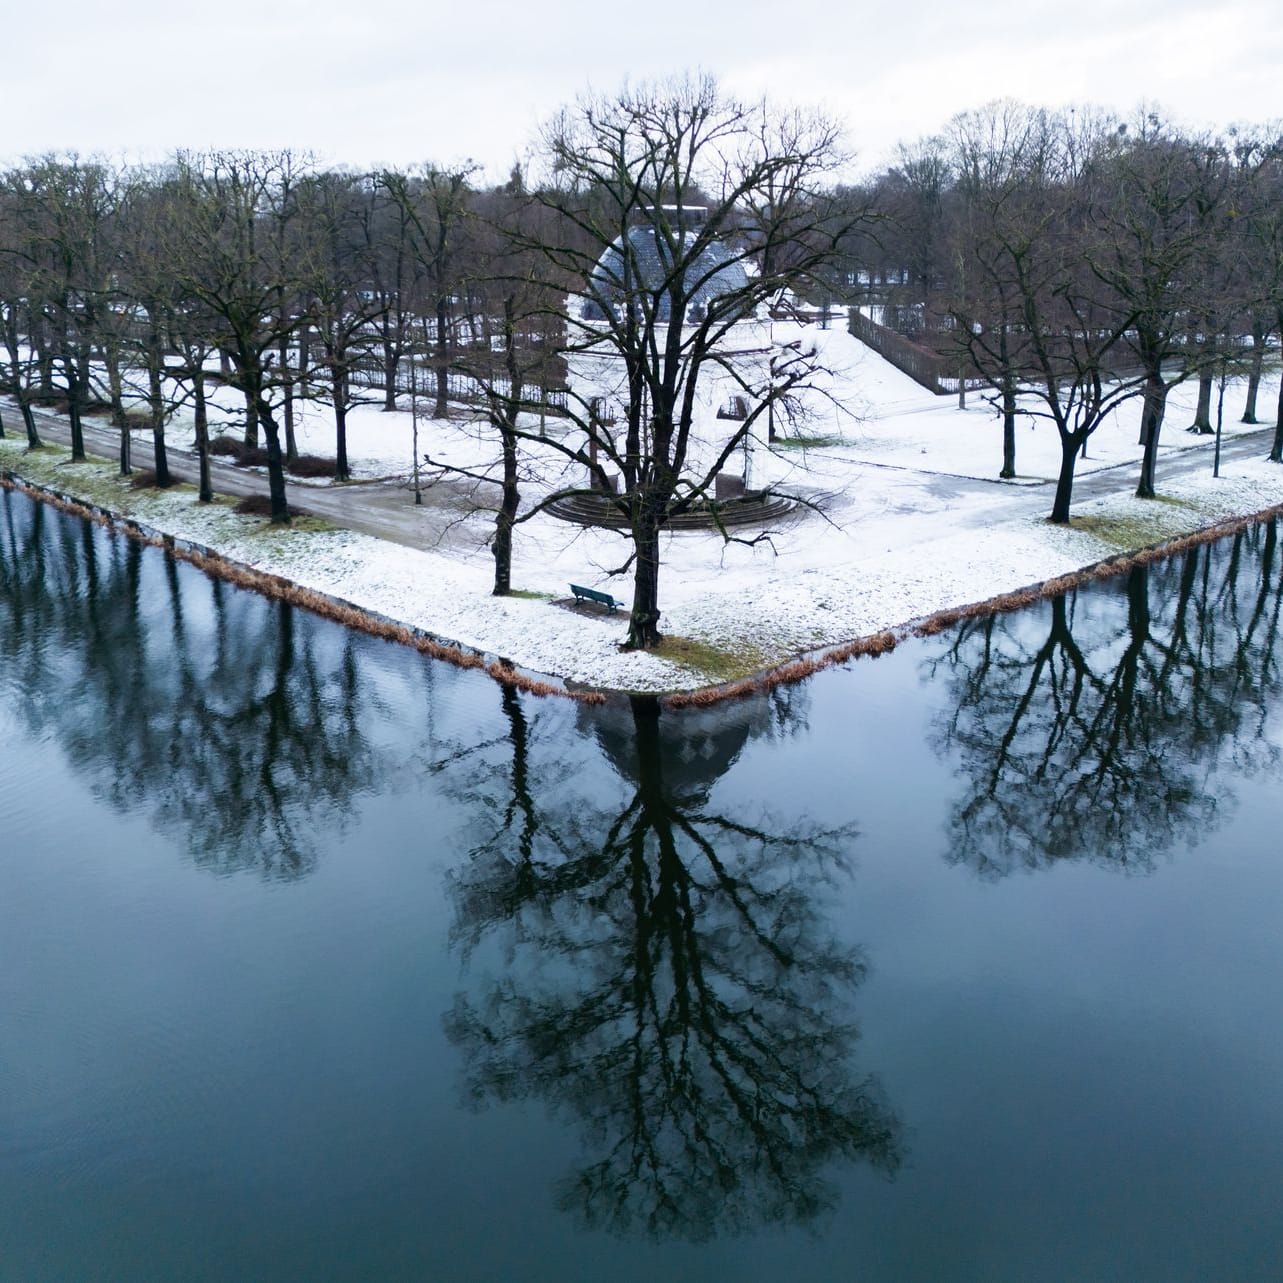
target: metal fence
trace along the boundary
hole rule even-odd
[[[502,397],[510,394],[510,381],[501,375],[485,382],[457,371],[448,371],[446,381],[449,401],[465,404],[486,405],[492,393]],[[395,391],[400,394],[416,393],[426,400],[435,396],[437,385],[436,367],[420,363],[412,365],[408,356],[397,362],[394,377]],[[568,391],[563,388],[539,389],[530,386],[523,392],[523,407],[532,412],[563,416],[568,410]],[[386,388],[387,377],[383,359],[378,353],[372,353],[361,357],[352,365],[349,376],[352,382],[368,387]]]
[[[922,386],[933,393],[942,395],[957,390],[958,372],[947,373],[945,360],[934,352],[875,322],[857,308],[850,308],[849,313],[849,329],[852,334]]]

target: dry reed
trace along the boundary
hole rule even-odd
[[[149,530],[136,521],[4,472],[0,474],[0,484],[56,509],[111,529],[145,545],[160,548],[168,555],[228,584],[305,610],[366,635],[416,649],[421,654],[466,669],[483,669],[495,680],[536,696],[558,695],[588,704],[601,704],[607,699],[604,693],[591,690],[573,690],[523,673],[501,660],[488,664],[484,655],[440,639],[339,598],[300,585],[291,580],[235,562],[212,549]]]

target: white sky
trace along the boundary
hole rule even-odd
[[[254,0],[226,0],[200,7],[156,0],[64,0],[54,9],[6,0],[4,73],[0,83],[0,163],[54,150],[154,159],[177,147],[297,147],[354,167],[474,158],[498,178],[530,144],[536,123],[587,88],[607,92],[633,80],[697,69],[714,73],[735,93],[823,105],[845,122],[861,168],[874,168],[895,145],[939,128],[953,114],[1004,95],[1045,106],[1093,102],[1128,113],[1141,101],[1158,105],[1186,124],[1216,126],[1278,117],[1277,69],[1283,64],[1283,20],[1276,0],[1166,0],[1162,7],[1106,0],[946,3],[942,0],[784,0],[647,0],[610,4],[573,0]]]

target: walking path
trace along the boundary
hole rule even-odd
[[[956,508],[959,527],[976,529],[992,527],[996,521],[1045,516],[1050,511],[1054,481],[1024,477],[1020,485],[889,465],[858,463],[847,465],[849,492],[867,492],[867,474],[878,473],[877,489],[887,492],[881,515],[894,516],[897,545],[912,544],[915,531],[932,540],[940,534],[936,512],[943,506]],[[423,491],[423,503],[418,506],[402,478],[327,486],[289,481],[289,500],[292,505],[346,528],[406,546],[431,551],[440,550],[458,529],[460,514],[470,508],[471,485],[441,480]],[[1137,468],[1130,461],[1083,474],[1074,484],[1075,508],[1096,499],[1133,494],[1136,484]],[[1165,485],[1177,478],[1211,472],[1214,438],[1208,437],[1197,447],[1161,450],[1160,480]],[[265,471],[238,467],[216,458],[210,462],[215,492],[238,497],[269,494]],[[1267,456],[1275,429],[1271,426],[1223,439],[1222,467]],[[87,418],[83,426],[87,451],[105,459],[118,456],[119,432]],[[168,444],[169,469],[182,480],[195,484],[199,477],[196,451]],[[70,446],[70,427],[67,419],[36,411],[39,432],[45,442]],[[150,433],[134,432],[133,457],[136,470],[152,466]],[[799,490],[832,506],[841,498],[832,492]]]

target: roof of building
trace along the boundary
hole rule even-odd
[[[672,300],[663,287],[672,277],[678,253],[651,223],[641,223],[627,230],[627,253],[619,237],[604,251],[589,280],[585,319],[603,319],[605,306],[618,307],[625,295],[651,294],[657,319],[667,320]],[[744,265],[722,242],[710,241],[685,264],[679,296],[686,302],[688,323],[700,320],[714,299],[744,290],[749,280]],[[682,242],[688,253],[699,233],[690,229],[684,233]]]

